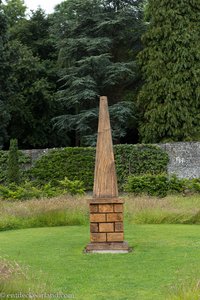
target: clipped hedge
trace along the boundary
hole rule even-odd
[[[42,156],[28,172],[28,174],[31,178],[36,180],[42,184],[49,182],[56,183],[57,180],[61,180],[66,177],[70,180],[79,180],[83,182],[86,189],[89,190],[92,188],[93,181],[93,177],[95,158],[95,149],[91,147],[85,148],[69,148],[55,149],[50,151],[45,155]]]
[[[125,183],[129,175],[134,175],[136,176],[144,174],[155,174],[153,175],[165,173],[167,172],[167,166],[169,159],[168,154],[163,150],[159,147],[155,145],[143,144],[132,145],[130,144],[126,144],[124,145],[118,145],[114,146],[115,157],[116,163],[116,167],[118,178],[118,180],[120,187]]]
[[[46,155],[42,156],[28,172],[29,177],[42,183],[51,182],[56,182],[57,180],[61,180],[66,177],[71,180],[78,180],[83,181],[84,185],[87,190],[92,190],[93,185],[93,181],[95,161],[95,148],[89,147],[85,148],[81,147],[73,148],[68,148],[56,149],[49,151]],[[139,175],[148,173],[151,174],[158,174],[166,172],[168,160],[168,155],[160,147],[153,145],[115,145],[114,148],[115,157],[117,174],[118,178],[119,186],[121,188],[130,174]]]

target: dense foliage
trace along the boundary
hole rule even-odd
[[[85,190],[82,182],[78,180],[76,180],[72,181],[66,178],[65,179],[61,181],[57,181],[56,187],[49,183],[42,185],[38,185],[34,183],[36,182],[27,181],[20,184],[16,184],[14,183],[7,185],[0,185],[0,198],[4,200],[25,200],[34,199],[32,198],[40,199],[46,197],[46,198],[50,198],[63,195],[83,195]]]
[[[8,167],[9,161],[9,152],[7,151],[0,150],[0,183],[4,183],[8,182],[8,171],[9,165]],[[21,180],[23,180],[25,169],[26,171],[27,166],[31,165],[30,164],[30,157],[29,157],[22,152],[23,151],[18,150],[18,152],[17,157],[18,155],[19,172]]]
[[[8,70],[7,59],[5,51],[5,47],[7,40],[7,29],[6,18],[1,8],[0,9],[0,121],[1,119],[0,126],[0,147],[2,147],[7,139],[7,127],[9,123],[10,118],[10,114],[9,114],[6,100],[9,89],[9,84],[7,76]]]
[[[68,148],[58,149],[52,150],[48,153],[37,160],[35,164],[28,172],[30,178],[37,181],[41,184],[50,182],[56,185],[58,180],[62,180],[66,177],[71,180],[79,180],[83,181],[86,189],[92,189],[95,158],[95,148],[86,148],[78,147],[72,148]]]
[[[2,120],[0,130],[1,145],[5,148],[9,148],[9,139],[17,137],[20,148],[37,148],[82,145],[94,145],[98,111],[98,101],[99,95],[105,95],[109,97],[111,120],[115,138],[118,143],[121,137],[125,136],[128,130],[136,130],[137,116],[136,99],[135,95],[140,81],[140,76],[136,62],[136,56],[141,47],[140,37],[143,30],[143,24],[140,4],[141,0],[136,1],[74,0],[63,1],[56,7],[54,13],[48,15],[40,8],[26,16],[26,7],[23,0],[7,0],[0,4],[1,39],[0,56],[1,69],[0,74],[1,89],[0,102],[0,114]]]
[[[65,129],[76,133],[76,145],[94,145],[96,140],[94,134],[97,130],[98,102],[99,95],[107,95],[109,98],[111,119],[113,131],[113,136],[118,140],[125,135],[129,120],[133,119],[135,116],[133,96],[127,97],[128,92],[133,91],[138,82],[138,69],[136,63],[136,55],[138,51],[138,34],[142,28],[142,23],[139,5],[140,1],[117,1],[69,0],[57,6],[54,17],[58,20],[55,22],[54,31],[57,37],[57,43],[59,47],[60,80],[61,84],[58,94],[58,101],[65,109],[66,113],[59,117],[55,118],[56,125],[61,129]]]
[[[199,138],[200,104],[200,28],[199,24],[200,20],[200,4],[199,0],[188,1],[184,0],[172,1],[174,0],[149,0],[147,8],[149,24],[147,31],[143,36],[144,50],[140,53],[139,58],[145,82],[139,94],[139,100],[143,117],[140,126],[140,133],[142,141],[146,143],[159,142],[164,140],[173,141],[193,140]]]
[[[30,177],[40,183],[52,182],[52,184],[56,184],[57,180],[62,180],[65,176],[71,180],[77,180],[83,181],[84,185],[87,190],[92,190],[93,185],[93,181],[95,158],[95,148],[89,147],[85,148],[81,147],[67,148],[52,150],[48,153],[40,158],[28,172]],[[159,147],[152,145],[116,145],[114,148],[118,181],[121,190],[128,176],[132,174],[139,175],[148,173],[151,174],[158,174],[166,172],[168,160],[168,155]]]
[[[54,12],[48,15],[40,8],[27,14],[27,9],[24,0],[6,0],[0,2],[0,148],[9,149],[9,139],[18,139],[19,149],[52,147],[95,146],[98,111],[98,100],[100,95],[108,96],[114,143],[132,143],[140,142],[151,143],[169,140],[178,141],[199,139],[199,121],[200,111],[199,100],[200,56],[199,35],[200,5],[197,0],[190,1],[182,0],[175,1],[169,0],[65,0],[55,7]],[[141,78],[141,70],[143,75],[143,82]]]
[[[145,174],[150,174],[155,175],[165,173],[167,170],[167,166],[169,159],[167,153],[163,151],[160,147],[153,145],[148,145],[139,144],[135,145],[116,145],[114,148],[115,152],[116,166],[120,188],[125,183],[129,175],[133,175],[135,176]]]
[[[165,174],[155,175],[148,174],[141,176],[132,176],[134,175],[129,176],[125,185],[123,189],[127,192],[137,194],[135,195],[146,194],[152,196],[164,197],[168,195],[166,194],[182,193],[182,195],[186,195],[196,193],[200,193],[200,179],[181,179],[176,177],[175,175],[171,177]]]

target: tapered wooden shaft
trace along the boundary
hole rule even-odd
[[[103,96],[100,99],[99,118],[97,143],[96,152],[95,174],[94,181],[93,198],[108,198],[112,197],[113,198],[118,197],[118,193],[117,180],[115,166],[113,150],[112,136],[111,131],[110,120],[108,108],[108,104],[107,97]]]

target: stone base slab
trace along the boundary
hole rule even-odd
[[[84,250],[85,253],[128,253],[132,251],[132,248],[129,247],[127,242],[125,241],[123,242],[114,242],[110,243],[106,242],[107,243],[89,243]]]

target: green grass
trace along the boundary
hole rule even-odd
[[[62,196],[50,199],[44,198],[39,200],[35,199],[24,201],[16,201],[12,202],[6,201],[0,201],[0,231],[15,229],[62,226],[73,225],[85,225],[89,223],[88,197],[78,197]],[[200,196],[194,195],[185,197],[178,195],[169,196],[163,199],[145,196],[137,197],[124,195],[125,203],[125,219],[134,224],[200,224]]]
[[[125,207],[126,217],[130,223],[139,224],[200,224],[200,196],[196,194],[196,195],[185,196],[179,195],[172,195],[165,198],[148,197],[146,196],[136,197],[132,196],[126,197],[126,203]]]
[[[134,252],[126,255],[85,255],[81,252],[89,241],[88,202],[86,197],[60,197],[49,199],[10,202],[0,201],[0,230],[5,232],[0,232],[0,257],[6,255],[11,261],[15,260],[23,266],[30,266],[30,275],[27,279],[19,276],[4,284],[4,289],[7,293],[19,291],[26,291],[30,288],[32,292],[41,292],[41,286],[44,292],[51,293],[61,292],[65,294],[74,294],[75,299],[87,300],[120,299],[149,300],[153,299],[188,300],[200,300],[200,286],[199,282],[200,276],[200,234],[198,225],[168,225],[172,224],[200,224],[200,198],[197,194],[185,197],[178,195],[169,196],[163,199],[145,196],[137,197],[123,195],[125,202],[125,221],[126,225],[125,232],[130,245],[134,247]],[[34,229],[23,229],[21,228],[45,227]],[[161,224],[159,225],[140,225],[142,224]],[[7,231],[10,229],[22,229],[14,231]],[[1,292],[1,275],[0,277],[0,294]],[[70,225],[70,227],[54,227]]]
[[[32,273],[27,266],[20,266],[17,262],[9,261],[7,259],[0,257],[0,299],[5,299],[6,297],[10,299],[15,299],[19,298],[23,300],[27,300],[26,296],[29,292],[34,290],[34,294],[40,295],[45,291],[47,286],[47,282],[43,283],[43,274],[40,272]],[[41,300],[41,297],[35,297],[32,295],[31,300],[37,300],[35,299]],[[20,298],[16,296],[21,292]]]
[[[126,224],[125,229],[126,239],[134,249],[133,253],[125,254],[82,254],[83,249],[89,241],[89,226],[54,227],[48,228],[27,229],[3,232],[0,233],[0,256],[6,256],[10,260],[15,260],[20,264],[25,265],[29,265],[32,271],[36,274],[42,271],[44,275],[43,280],[49,280],[50,283],[48,292],[56,293],[61,291],[66,294],[74,294],[75,299],[86,300],[119,300],[132,299],[137,300],[188,299],[190,298],[173,298],[178,290],[177,286],[181,286],[182,283],[187,282],[189,278],[200,279],[200,231],[198,225],[138,225]]]
[[[77,197],[64,196],[50,199],[45,198],[39,200],[35,199],[24,201],[16,201],[12,202],[6,201],[0,201],[0,231],[3,231],[15,229],[33,228],[40,227],[53,227],[57,226],[78,225],[86,225],[89,221],[89,213],[88,206],[86,198],[82,197]]]

